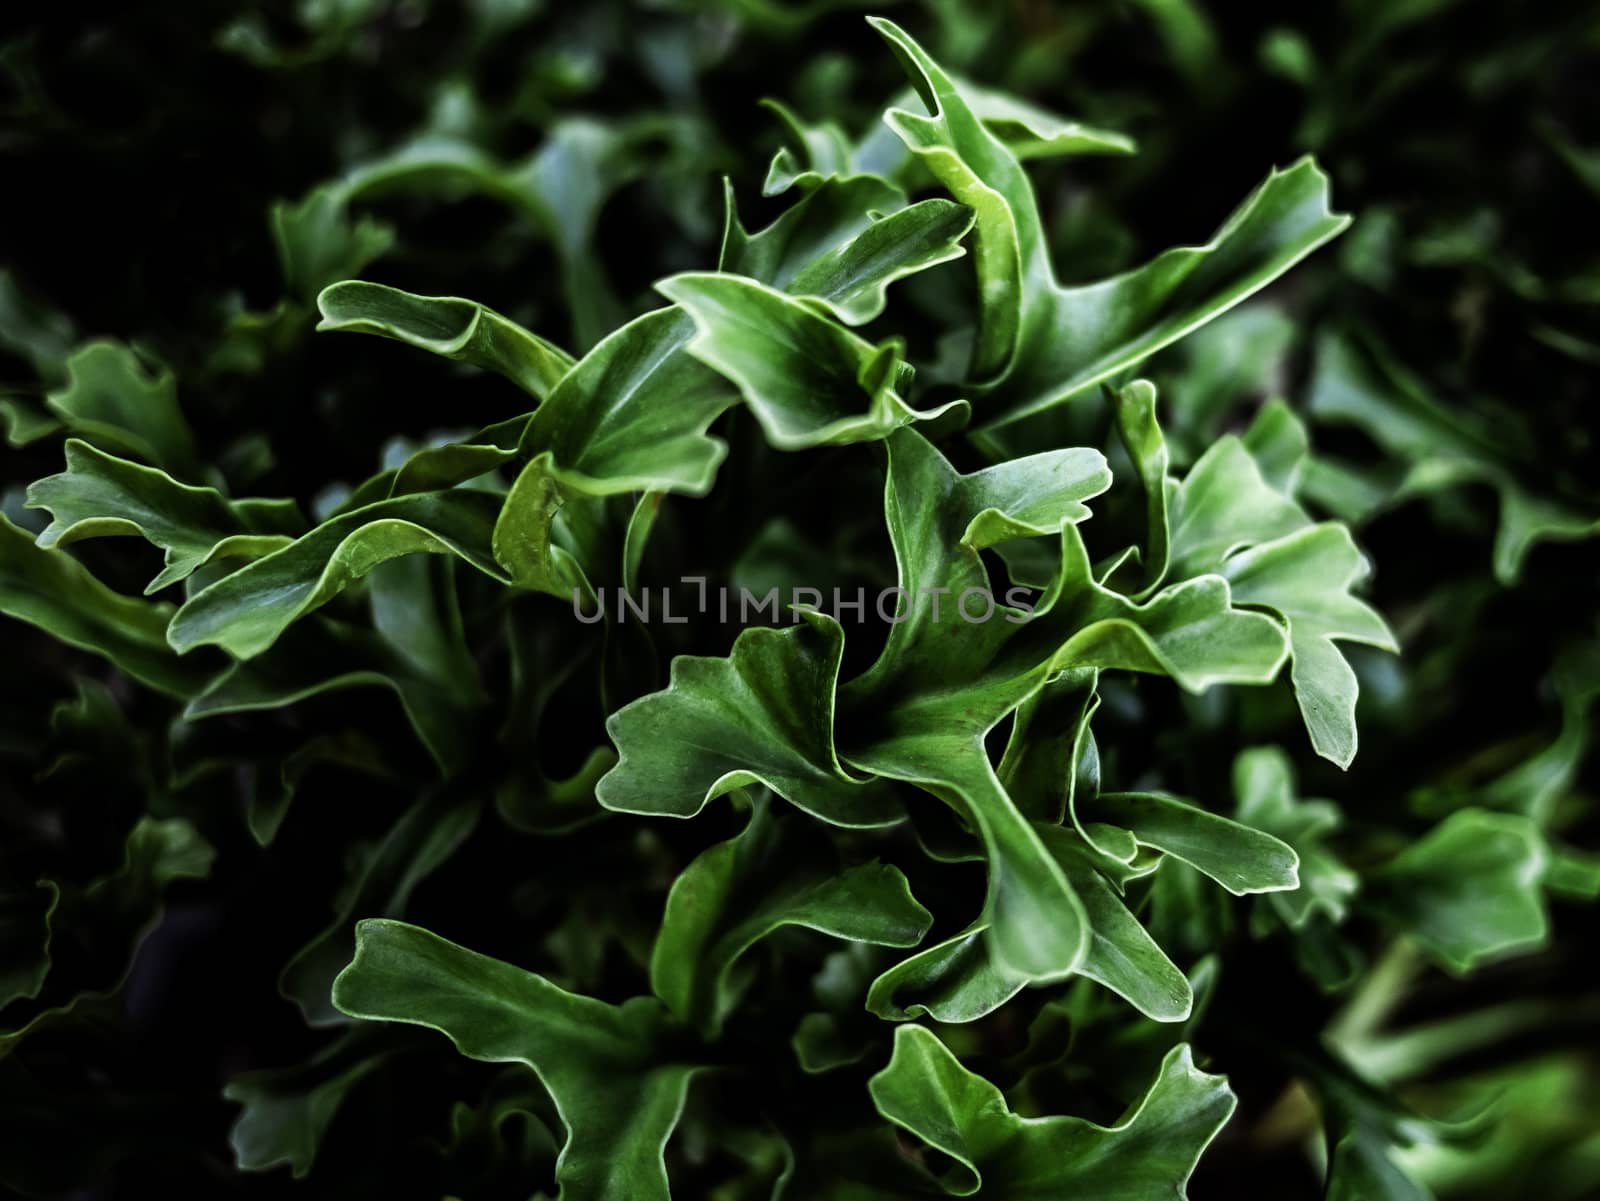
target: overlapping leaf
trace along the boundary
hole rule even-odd
[[[900,57],[930,116],[892,108],[885,120],[948,190],[977,213],[975,261],[982,307],[970,374],[986,395],[978,417],[986,427],[1013,423],[1048,409],[1131,366],[1254,293],[1344,229],[1349,219],[1329,212],[1326,178],[1309,159],[1270,175],[1203,246],[1170,250],[1133,272],[1094,284],[1064,289],[1057,281],[1036,200],[1017,154],[990,131],[956,81],[897,25],[877,18],[873,24]]]
[[[662,1151],[678,1121],[695,1067],[670,1055],[669,1033],[659,1001],[637,997],[620,1008],[568,993],[539,976],[457,946],[423,930],[394,921],[368,920],[357,926],[355,958],[334,983],[334,1004],[348,1016],[426,1026],[447,1035],[464,1055],[492,1062],[527,1064],[547,1087],[568,1133],[556,1172],[567,1201],[663,1201],[670,1196]]]
[[[1223,1079],[1197,1071],[1186,1045],[1169,1054],[1148,1091],[1116,1125],[1105,1127],[1072,1116],[1028,1120],[1013,1115],[997,1087],[966,1070],[932,1033],[920,1026],[902,1026],[896,1033],[894,1054],[888,1066],[869,1083],[878,1111],[948,1158],[950,1165],[936,1176],[946,1193],[1042,1200],[1069,1194],[1088,1197],[1186,1196],[1185,1187],[1197,1159],[1230,1116],[1236,1102]]]

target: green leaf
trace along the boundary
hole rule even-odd
[[[4,1059],[32,1036],[56,1026],[81,1021],[115,1021],[119,1013],[111,1003],[127,982],[139,949],[162,919],[164,893],[174,881],[208,877],[217,851],[187,820],[177,817],[160,819],[146,815],[137,821],[124,840],[123,858],[119,868],[84,885],[48,882],[56,902],[48,914],[52,935],[57,931],[70,936],[73,961],[101,974],[93,982],[62,978],[59,969],[45,977],[43,995],[53,1003],[29,1016],[20,1026],[0,1029],[0,1059]]]
[[[895,867],[872,863],[840,870],[825,840],[803,840],[793,821],[784,824],[766,801],[757,801],[743,833],[702,853],[678,875],[670,891],[650,962],[652,989],[676,1016],[699,1025],[708,1037],[715,1037],[736,1005],[749,973],[738,971],[740,957],[761,940],[784,926],[804,927],[841,939],[877,945],[907,947],[921,941],[934,919],[911,895],[905,876]]]
[[[1286,620],[1290,631],[1291,679],[1314,750],[1340,767],[1347,767],[1356,754],[1355,710],[1358,691],[1357,677],[1335,642],[1354,641],[1396,653],[1400,648],[1382,618],[1349,590],[1370,571],[1366,560],[1343,525],[1324,523],[1235,554],[1222,566],[1238,602],[1268,608]]]
[[[421,296],[376,283],[348,280],[325,287],[316,298],[321,317],[317,330],[367,333],[396,340],[426,351],[501,374],[534,397],[543,400],[576,361],[569,354],[485,306],[461,298]]]
[[[1102,667],[1165,672],[1193,689],[1217,680],[1270,679],[1284,656],[1282,633],[1268,618],[1231,609],[1224,580],[1191,581],[1141,608],[1094,582],[1074,523],[1088,515],[1082,500],[1101,492],[1110,480],[1102,456],[1091,450],[1053,451],[961,476],[918,434],[903,429],[890,438],[885,507],[907,606],[875,665],[843,690],[852,736],[845,760],[859,769],[918,785],[948,803],[979,836],[989,861],[987,916],[994,948],[1009,973],[1041,981],[1061,978],[1077,969],[1086,945],[1085,917],[1061,868],[1048,854],[992,769],[982,743],[988,732],[1064,667]],[[1031,615],[991,606],[987,621],[971,621],[958,608],[971,591],[990,591],[979,551],[1002,540],[1058,532],[1063,544],[1062,574]]]
[[[168,695],[186,697],[201,691],[208,673],[204,664],[180,660],[166,640],[170,606],[137,600],[111,591],[64,551],[41,549],[32,537],[0,515],[0,612],[38,627],[64,643],[98,654],[139,682]]]
[[[698,333],[687,345],[690,353],[736,385],[773,446],[786,451],[880,439],[902,425],[935,419],[964,403],[956,401],[925,413],[910,408],[896,390],[908,383],[910,368],[902,359],[903,348],[893,340],[876,347],[799,301],[739,275],[688,272],[657,283],[657,290],[676,302],[693,317]]]
[[[270,210],[270,225],[287,293],[298,300],[310,304],[319,291],[339,278],[356,274],[389,249],[395,239],[393,228],[369,216],[353,218],[348,211],[349,193],[342,181],[315,187],[298,202],[277,201]]]
[[[249,658],[267,649],[291,624],[322,605],[383,562],[406,554],[451,554],[502,582],[507,579],[490,552],[491,533],[502,499],[491,494],[457,489],[445,492],[416,494],[375,503],[330,519],[283,548],[254,561],[196,593],[175,613],[168,635],[172,646],[181,653],[200,645],[217,644],[238,658]]]
[[[29,506],[48,510],[54,520],[38,537],[38,545],[47,548],[93,537],[132,535],[141,537],[165,551],[165,568],[146,586],[146,595],[187,578],[201,567],[227,560],[257,558],[287,545],[305,527],[296,505],[291,500],[230,500],[214,489],[184,485],[162,471],[110,455],[78,439],[69,439],[65,446],[66,472],[33,482],[28,491]]]
[[[1516,584],[1528,552],[1540,541],[1581,539],[1600,532],[1600,515],[1580,510],[1561,498],[1541,494],[1521,481],[1538,466],[1515,464],[1492,432],[1473,423],[1467,414],[1445,408],[1418,379],[1369,337],[1364,346],[1352,336],[1329,333],[1319,337],[1308,405],[1313,416],[1330,424],[1355,425],[1406,466],[1405,472],[1386,500],[1391,505],[1466,483],[1485,483],[1498,493],[1501,508],[1493,553],[1494,573],[1503,585]]]
[[[315,1027],[339,1023],[347,1011],[333,995],[335,978],[346,965],[356,943],[357,919],[395,917],[402,914],[413,890],[456,851],[475,827],[482,805],[447,793],[420,801],[395,821],[382,840],[366,854],[349,884],[340,894],[335,918],[328,927],[299,950],[285,966],[279,977],[279,992],[299,1007],[307,1023]]]
[[[548,453],[531,459],[516,476],[491,532],[491,549],[495,559],[518,587],[543,592],[562,598],[583,598],[592,594],[592,587],[579,561],[567,548],[555,543],[554,525],[565,500],[563,484]]]
[[[52,385],[62,382],[65,376],[65,366],[75,339],[73,322],[64,314],[53,310],[26,292],[10,269],[0,269],[0,345],[27,360],[39,378]]]
[[[394,1051],[377,1049],[364,1030],[355,1028],[305,1062],[288,1067],[248,1072],[233,1077],[222,1089],[224,1098],[243,1106],[229,1137],[237,1166],[244,1171],[266,1171],[280,1164],[287,1164],[296,1180],[310,1172],[326,1133],[352,1089],[386,1063]]]
[[[1169,569],[1171,524],[1168,471],[1169,463],[1168,447],[1156,418],[1156,390],[1147,380],[1136,380],[1115,394],[1114,415],[1119,436],[1133,464],[1145,497],[1148,542],[1144,550],[1147,580],[1152,588],[1159,584]]]
[[[662,1151],[680,1116],[695,1066],[672,1058],[665,1045],[667,1030],[659,1001],[637,997],[618,1007],[566,992],[537,975],[459,947],[421,929],[393,921],[367,920],[357,926],[355,957],[334,984],[335,1005],[352,1017],[414,1024],[441,1031],[468,1057],[493,1062],[521,1062],[533,1070],[549,1091],[568,1135],[556,1170],[564,1201],[668,1201],[669,1191]]]
[[[13,1001],[33,999],[38,996],[51,967],[50,947],[54,914],[60,898],[60,888],[49,880],[40,880],[32,887],[0,892],[0,945],[4,950],[0,963],[0,1011]]]
[[[1204,245],[1171,249],[1138,269],[1094,284],[1067,288],[1057,282],[1037,203],[1017,154],[987,128],[961,86],[894,23],[875,17],[870,22],[896,52],[931,115],[892,108],[884,119],[954,197],[976,211],[975,263],[981,300],[980,322],[969,375],[986,395],[977,408],[986,429],[1007,425],[1050,408],[1134,365],[1255,293],[1345,228],[1349,219],[1329,212],[1326,176],[1308,159],[1270,175]]]
[[[1240,439],[1230,434],[1214,443],[1169,496],[1170,572],[1178,577],[1216,571],[1230,582],[1235,602],[1273,611],[1288,627],[1292,683],[1312,744],[1320,755],[1345,768],[1356,754],[1357,677],[1335,642],[1354,641],[1394,652],[1399,649],[1383,618],[1350,591],[1370,570],[1346,527],[1333,522],[1314,524],[1298,505],[1267,482],[1258,463]],[[1269,449],[1273,443],[1263,435],[1258,443]]]
[[[1134,154],[1136,143],[1124,134],[1098,128],[1058,115],[1025,100],[962,80],[959,86],[987,131],[1005,145],[1020,161],[1090,154]]]
[[[706,432],[711,422],[736,399],[723,380],[684,352],[694,327],[687,315],[673,308],[645,314],[605,338],[564,376],[530,420],[522,439],[522,451],[531,457],[514,487],[496,532],[496,543],[525,547],[511,561],[526,586],[541,587],[550,582],[556,595],[569,596],[571,584],[549,574],[550,522],[567,495],[601,496],[641,490],[705,495],[727,446]]]
[[[1153,847],[1196,868],[1235,895],[1293,890],[1299,887],[1298,858],[1293,848],[1274,836],[1164,794],[1146,793],[1104,793],[1078,804],[1084,819],[1108,822],[1130,831],[1141,844]]]
[[[923,949],[887,969],[871,982],[865,1006],[875,1016],[890,1021],[911,1021],[925,1015],[945,1024],[974,1021],[998,1009],[1029,984],[1028,977],[1011,973],[989,953],[988,922],[980,921],[946,940]]]
[[[198,478],[199,468],[194,439],[178,406],[174,376],[167,369],[148,370],[138,354],[120,343],[102,340],[81,345],[67,361],[67,386],[48,395],[47,405],[74,433],[94,443],[136,456],[184,478]]]
[[[643,490],[701,496],[709,491],[727,446],[707,432],[712,422],[738,399],[735,390],[687,351],[697,326],[687,313],[676,307],[645,314],[607,336],[563,377],[526,426],[519,448],[528,458],[496,529],[495,545],[518,584],[569,599],[578,581],[573,558],[553,549],[551,525],[560,506],[575,499]],[[842,186],[818,191],[757,235],[746,235],[730,207],[722,260],[838,308],[843,314],[864,320],[881,310],[884,288],[895,279],[952,256],[968,217],[957,206],[909,209],[875,222],[865,206],[874,199],[892,200],[899,194],[879,187]]]
[[[192,721],[227,715],[278,709],[347,689],[377,687],[393,691],[418,737],[444,773],[454,774],[470,767],[483,700],[475,670],[456,673],[420,665],[383,635],[341,623],[316,620],[293,629],[267,652],[232,665],[208,684],[187,706],[183,716]],[[436,607],[447,600],[420,592],[406,599],[417,605],[417,620],[449,622],[449,615]],[[375,601],[382,585],[373,589]],[[429,637],[442,636],[436,629]]]
[[[1195,694],[1219,683],[1262,684],[1273,680],[1289,652],[1282,628],[1268,616],[1238,607],[1227,580],[1215,574],[1202,575],[1167,586],[1141,605],[1102,585],[1094,576],[1082,538],[1073,526],[1063,532],[1062,568],[1056,589],[1042,601],[1026,633],[1030,643],[1056,643],[1052,667],[1092,667],[1164,674]]]
[[[998,774],[1020,808],[1034,821],[1060,824],[1076,811],[1075,800],[1080,787],[1090,792],[1099,791],[1099,759],[1090,724],[1099,705],[1098,672],[1093,669],[1070,669],[1051,679],[1016,710]]]
[[[1077,833],[1058,826],[1040,827],[1041,839],[1062,867],[1084,907],[1090,935],[1078,971],[1124,998],[1144,1015],[1158,1022],[1184,1022],[1190,1015],[1195,1001],[1187,979],[1130,911],[1095,865],[1097,855]]]
[[[756,235],[747,234],[739,220],[730,187],[727,193],[727,222],[719,259],[718,272],[749,277],[792,296],[820,301],[840,320],[852,326],[867,323],[884,313],[889,284],[964,255],[960,241],[972,227],[973,215],[967,207],[937,198],[905,207],[901,192],[873,175],[826,182],[802,198]]]
[[[1240,753],[1233,766],[1233,783],[1238,821],[1276,836],[1295,850],[1299,863],[1299,886],[1292,891],[1275,893],[1267,899],[1292,930],[1303,929],[1318,913],[1336,924],[1345,918],[1350,900],[1359,888],[1359,879],[1327,846],[1327,836],[1341,824],[1341,813],[1331,801],[1297,799],[1292,766],[1286,754],[1278,747],[1259,747]]]
[[[1195,1070],[1186,1044],[1173,1049],[1164,1060],[1155,1081],[1117,1124],[1106,1127],[1070,1115],[1028,1119],[1013,1115],[997,1087],[967,1071],[933,1034],[918,1025],[899,1026],[890,1064],[868,1082],[878,1112],[951,1159],[936,1178],[945,1191],[961,1195],[1004,1197],[1012,1201],[1043,1201],[1068,1196],[1090,1199],[1182,1197],[1197,1161],[1237,1104],[1224,1079]]]
[[[863,140],[855,144],[835,122],[808,125],[780,102],[765,98],[761,103],[780,118],[790,142],[773,155],[762,195],[777,195],[797,186],[808,191],[838,179],[903,178],[911,153],[882,128],[873,128]],[[1135,142],[1120,133],[1097,128],[1056,114],[1021,99],[962,80],[961,87],[973,109],[991,133],[1021,159],[1051,158],[1084,154],[1132,154]],[[909,92],[891,102],[897,107],[909,100]]]
[[[1545,943],[1550,930],[1540,887],[1549,853],[1535,825],[1521,816],[1468,809],[1455,813],[1366,879],[1362,902],[1387,922],[1410,934],[1439,962],[1456,973],[1467,973],[1483,962],[1536,949]]]
[[[886,788],[847,773],[834,747],[834,696],[844,644],[843,630],[829,617],[807,612],[801,624],[787,630],[748,629],[739,636],[728,659],[679,657],[673,661],[669,687],[624,706],[607,720],[607,730],[619,749],[619,762],[599,783],[595,794],[603,807],[620,812],[691,817],[716,798],[750,784],[763,784],[798,807],[827,822],[848,827],[880,826],[901,820],[901,808]]]

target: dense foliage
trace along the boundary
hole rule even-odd
[[[913,1197],[1587,1198],[1600,1194],[1600,973],[1586,944],[1600,892],[1594,708],[1600,685],[1600,495],[1591,412],[1600,365],[1600,19],[1589,5],[1350,1],[1313,11],[1156,0],[1059,4],[902,3],[871,19],[847,0],[544,4],[537,0],[306,0],[40,10],[0,48],[6,268],[0,275],[0,600],[7,660],[0,762],[0,1189],[26,1197],[156,1195],[885,1201]]]

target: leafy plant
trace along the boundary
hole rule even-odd
[[[90,300],[70,261],[0,275],[0,345],[10,356],[0,601],[18,649],[7,704],[0,902],[0,1184],[25,1196],[278,1187],[284,1165],[306,1193],[582,1199],[1293,1196],[1392,1198],[1592,1193],[1594,989],[1581,924],[1600,891],[1589,786],[1596,673],[1593,456],[1567,399],[1592,370],[1590,263],[1524,261],[1446,193],[1384,194],[1417,161],[1463,153],[1411,90],[1436,77],[1475,96],[1524,86],[1586,24],[1567,15],[1440,64],[1415,39],[1472,21],[1465,3],[1396,14],[1350,5],[1359,37],[1158,3],[1033,14],[943,2],[888,18],[759,2],[670,7],[362,4],[243,9],[176,38],[186,67],[226,54],[295,171],[252,165],[242,199],[211,195],[218,230],[255,203],[279,281],[199,279],[181,307]],[[72,69],[122,51],[40,29],[4,49],[21,161],[59,144],[96,171],[128,170]],[[1244,127],[1264,88],[1299,114],[1225,205],[1187,192],[1197,137]],[[1559,91],[1526,103],[1541,169],[1592,190],[1591,157]],[[1068,58],[1158,44],[1160,68],[1059,83]],[[134,141],[161,146],[163,106],[214,136],[189,86],[156,95]],[[1527,363],[1544,408],[1476,396],[1505,380],[1503,356]],[[1437,322],[1440,273],[1458,281],[1461,329]]]

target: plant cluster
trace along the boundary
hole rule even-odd
[[[155,1189],[596,1201],[1269,1196],[1375,1201],[1532,1195],[1576,1201],[1600,1191],[1597,973],[1584,943],[1600,888],[1592,714],[1600,686],[1600,500],[1587,404],[1598,364],[1600,130],[1584,127],[1600,24],[1579,4],[1517,22],[1462,0],[1263,18],[1186,3],[904,6],[865,20],[847,4],[310,0],[41,19],[3,47],[10,268],[0,275],[5,437],[0,593],[9,662],[0,761],[0,1188],[24,1197],[145,1195]]]

